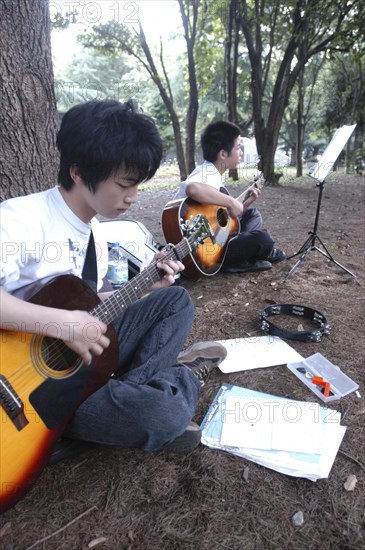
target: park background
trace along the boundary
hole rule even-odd
[[[298,0],[265,2],[178,0],[132,2],[19,0],[1,0],[1,37],[0,182],[1,200],[50,187],[56,182],[57,156],[54,137],[62,113],[76,103],[95,98],[134,99],[143,110],[154,117],[164,139],[166,158],[153,181],[141,187],[139,201],[128,215],[144,223],[159,244],[164,242],[161,224],[162,206],[171,199],[178,183],[199,159],[199,134],[209,121],[224,118],[240,124],[243,136],[256,139],[259,166],[243,166],[227,180],[229,189],[236,197],[259,167],[267,182],[260,200],[260,210],[278,245],[290,254],[298,250],[312,228],[318,196],[316,181],[307,176],[308,168],[315,162],[339,126],[357,124],[353,136],[326,180],[318,232],[335,258],[357,275],[352,277],[313,251],[290,279],[285,278],[293,263],[289,260],[265,273],[246,275],[218,274],[212,278],[182,279],[196,306],[196,322],[188,343],[206,339],[221,339],[260,335],[259,312],[271,303],[300,303],[320,310],[328,318],[333,330],[320,344],[289,342],[304,357],[319,351],[360,384],[360,397],[364,392],[364,275],[364,196],[364,6],[362,1]],[[1,516],[0,541],[5,549],[41,548],[174,549],[357,549],[365,547],[364,400],[353,393],[330,406],[340,411],[347,431],[329,478],[315,482],[286,476],[234,456],[202,446],[188,457],[174,457],[113,448],[100,448],[45,469],[35,487],[15,507]],[[204,389],[196,418],[200,422],[223,381],[288,398],[310,401],[317,399],[284,366],[228,375],[215,371]],[[277,150],[289,157],[289,164],[274,164]],[[358,480],[352,492],[343,487],[350,474]],[[303,511],[303,525],[292,524],[293,513]],[[75,34],[81,36],[75,47]]]

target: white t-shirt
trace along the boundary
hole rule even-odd
[[[179,189],[175,195],[174,199],[186,198],[186,188],[189,183],[194,182],[206,184],[211,186],[218,190],[224,185],[224,175],[219,172],[213,163],[206,161],[205,160],[202,164],[195,168],[185,181],[181,182]]]
[[[90,223],[85,223],[77,217],[64,201],[58,187],[41,192],[7,200],[0,204],[0,219],[1,223],[0,238],[0,284],[5,291],[11,292],[35,281],[48,277],[66,274],[71,274],[81,277],[91,228],[92,228],[95,242],[98,270],[98,289],[102,287],[102,282],[107,270],[107,244],[99,233],[99,223],[97,219],[92,219]]]

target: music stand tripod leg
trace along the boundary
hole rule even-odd
[[[288,258],[289,259],[301,254],[299,259],[292,268],[284,279],[287,279],[293,274],[300,264],[306,257],[311,251],[316,250],[324,256],[343,270],[352,276],[356,279],[356,275],[348,269],[333,258],[333,257],[323,242],[317,234],[311,233],[311,236],[307,240],[298,252]],[[315,245],[315,241],[317,238],[324,250]]]
[[[287,258],[289,259],[301,254],[299,259],[289,273],[286,278],[290,277],[299,265],[312,250],[316,250],[333,262],[343,270],[352,276],[356,279],[356,275],[335,260],[317,234],[318,225],[322,196],[326,176],[336,161],[340,153],[350,137],[356,125],[345,125],[337,130],[332,139],[316,164],[309,171],[308,175],[318,180],[317,186],[319,189],[315,219],[313,231],[310,232],[310,236],[298,252]],[[314,244],[317,238],[324,250],[322,250]]]
[[[314,245],[314,239],[313,232],[309,232],[309,236],[307,239],[297,252],[287,257],[287,260],[289,260],[299,255],[302,255],[308,248],[311,249]]]
[[[316,246],[312,247],[326,257],[332,262],[334,263],[343,270],[355,278],[357,278],[357,276],[352,272],[340,263],[336,261],[323,242],[320,238],[318,235],[317,238],[324,250]]]
[[[295,271],[306,257],[314,248],[312,245],[307,247],[305,250],[303,245],[302,249],[292,256],[291,257],[291,258],[298,255],[303,249],[303,251],[300,257],[286,276],[285,279],[288,279]],[[308,241],[310,244],[313,240]]]

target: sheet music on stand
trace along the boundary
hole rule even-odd
[[[323,182],[326,177],[331,170],[339,155],[349,139],[357,124],[353,125],[344,125],[336,131],[332,139],[326,148],[317,164],[312,167],[308,173],[308,175],[322,182]]]
[[[317,233],[321,203],[323,190],[326,177],[332,168],[343,148],[349,139],[356,125],[356,124],[348,126],[344,125],[336,131],[332,139],[325,150],[317,164],[312,167],[308,173],[308,175],[316,179],[318,183],[316,185],[319,189],[317,205],[313,230],[308,232],[309,236],[297,252],[287,257],[288,260],[300,255],[300,257],[287,275],[286,279],[292,276],[303,260],[308,256],[310,252],[317,251],[344,271],[356,279],[356,275],[335,259]],[[320,246],[315,245],[318,240]]]

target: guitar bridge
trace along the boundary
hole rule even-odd
[[[0,403],[2,407],[6,413],[13,422],[16,427],[19,431],[25,427],[29,422],[26,418],[24,412],[24,405],[17,394],[8,381],[3,375],[0,375]]]

